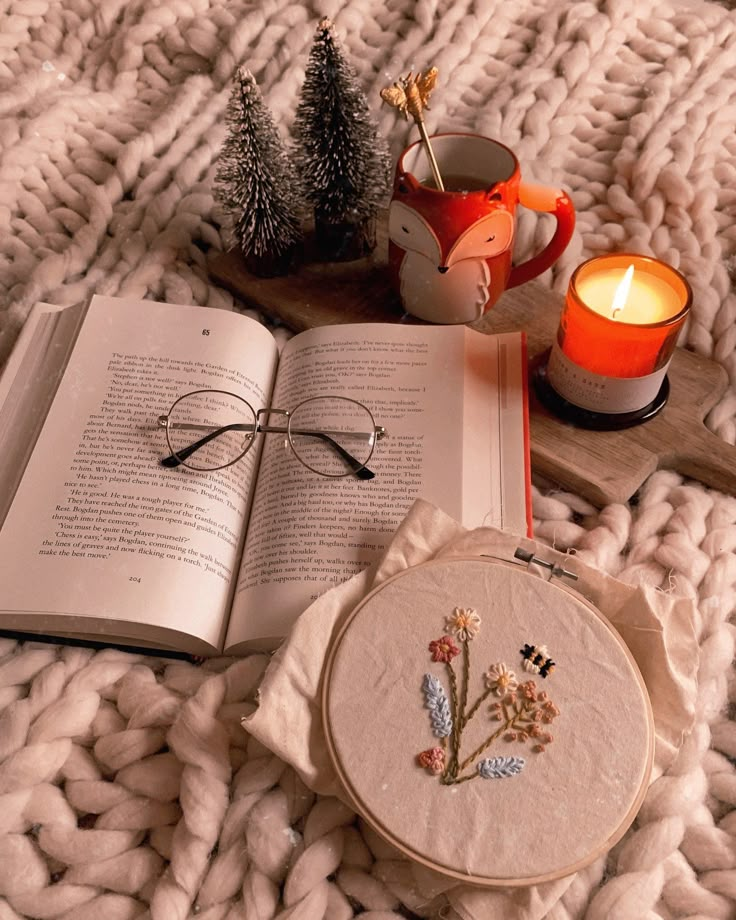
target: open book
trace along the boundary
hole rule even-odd
[[[240,313],[97,296],[89,304],[64,309],[38,303],[26,324],[0,382],[0,629],[209,655],[272,647],[286,635],[296,616],[320,594],[376,561],[415,498],[424,497],[470,527],[491,524],[523,535],[531,532],[525,339],[522,332],[489,337],[461,326],[369,324],[320,327],[292,337],[280,352],[269,329]],[[159,419],[181,395],[202,388],[232,392],[255,407],[291,408],[310,397],[333,393],[365,404],[385,431],[368,464],[375,477],[324,478],[300,463],[282,433],[258,433],[250,450],[237,462],[216,471],[163,466],[161,460],[170,453]]]

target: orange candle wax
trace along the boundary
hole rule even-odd
[[[558,346],[570,361],[589,372],[609,377],[631,378],[651,375],[668,363],[690,306],[691,292],[686,280],[674,269],[658,260],[643,256],[623,253],[594,258],[578,266],[571,279],[558,331]]]

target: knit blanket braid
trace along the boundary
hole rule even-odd
[[[590,255],[626,248],[658,256],[683,271],[695,290],[688,345],[723,364],[733,384],[706,422],[729,443],[736,442],[736,303],[730,276],[736,269],[736,10],[703,0],[591,0],[399,0],[387,4],[355,0],[292,3],[287,0],[13,0],[0,15],[0,362],[7,356],[35,300],[69,304],[96,293],[232,308],[238,304],[207,277],[206,254],[223,246],[212,188],[232,74],[242,62],[250,69],[287,137],[316,23],[323,14],[331,17],[396,155],[416,130],[378,103],[378,90],[408,70],[437,65],[441,80],[427,115],[429,130],[469,129],[497,138],[517,152],[525,179],[568,188],[579,216],[574,242],[541,282],[562,291],[574,267]],[[204,920],[385,920],[412,917],[457,918],[442,900],[420,894],[410,863],[400,859],[340,801],[315,796],[288,766],[243,731],[239,718],[253,710],[266,656],[211,660],[202,666],[125,653],[0,640],[0,918]],[[700,651],[697,723],[670,769],[652,784],[634,826],[613,851],[579,874],[545,915],[550,920],[728,920],[736,915],[736,728],[727,708],[734,695],[732,614],[736,589],[736,500],[662,470],[650,477],[633,503],[596,510],[576,495],[534,485],[535,536],[628,582],[653,584],[694,598]],[[519,217],[517,256],[527,257],[549,237],[547,219],[526,211]],[[542,919],[530,901],[518,917]]]

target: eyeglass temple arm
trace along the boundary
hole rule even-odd
[[[241,423],[235,423],[214,430],[189,446],[169,455],[161,460],[161,465],[170,468],[177,467],[199,449],[215,438],[230,431],[253,431],[253,425]],[[318,438],[326,442],[337,452],[350,468],[358,479],[369,480],[375,477],[375,473],[363,465],[330,436],[321,431],[301,430],[292,430],[292,434],[296,434]],[[282,427],[261,426],[257,430],[266,433],[287,433],[287,429]]]
[[[215,438],[230,431],[253,431],[254,426],[241,423],[234,423],[211,431],[205,436],[186,447],[164,458],[160,461],[162,466],[173,468],[177,467],[194,453]],[[185,426],[175,426],[180,428]]]

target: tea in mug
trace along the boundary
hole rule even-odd
[[[442,175],[442,179],[445,191],[464,193],[486,189],[495,183],[477,177],[460,174],[451,174]],[[430,177],[422,182],[425,187],[435,189],[437,188],[434,178]]]

